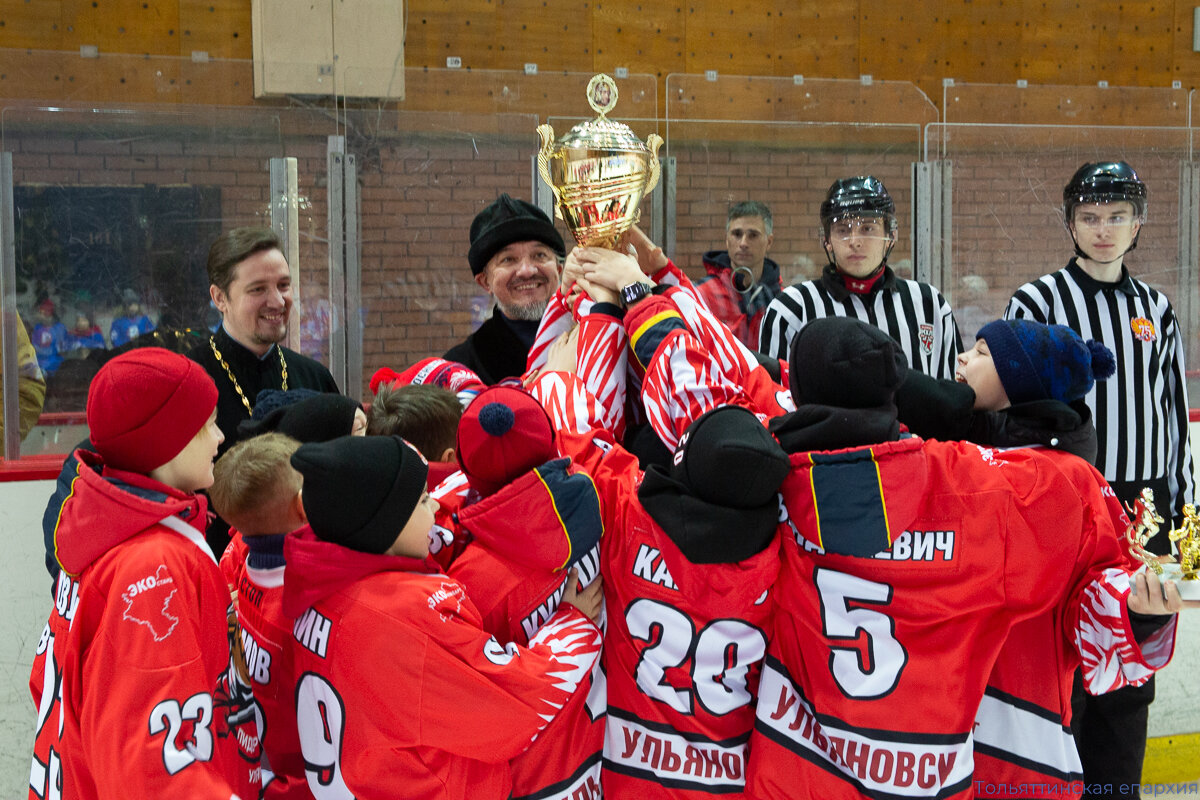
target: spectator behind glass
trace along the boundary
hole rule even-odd
[[[132,289],[126,289],[122,295],[124,310],[123,316],[115,317],[110,327],[110,340],[112,347],[116,348],[136,338],[141,335],[155,330],[155,324],[142,311],[140,299]]]
[[[31,337],[38,361],[44,373],[48,375],[53,374],[61,364],[68,345],[68,332],[66,327],[57,317],[55,303],[47,297],[35,306],[35,323]]]
[[[727,325],[738,339],[752,349],[757,349],[763,311],[783,290],[778,263],[766,257],[773,240],[773,223],[770,209],[766,204],[754,201],[736,203],[729,208],[726,227],[726,251],[713,250],[704,254],[703,261],[707,276],[696,283],[697,289],[715,316]]]
[[[68,340],[68,350],[73,353],[79,351],[79,355],[84,356],[92,349],[105,349],[105,343],[102,331],[99,326],[93,323],[86,313],[81,312],[76,315],[73,328],[69,331]]]

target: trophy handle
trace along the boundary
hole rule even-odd
[[[559,205],[561,200],[559,190],[552,181],[549,166],[549,160],[553,153],[554,138],[554,128],[548,124],[542,124],[536,128],[541,140],[541,145],[537,157],[538,170],[542,179],[550,188],[554,197],[554,213],[557,218],[564,219]]]
[[[649,168],[650,173],[644,189],[644,194],[649,194],[659,182],[661,170],[661,166],[658,156],[659,149],[663,143],[663,139],[658,134],[654,133],[649,135],[646,145],[650,153]]]

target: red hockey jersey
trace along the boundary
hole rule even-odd
[[[603,787],[608,797],[666,798],[741,797],[745,784],[747,743],[753,723],[752,703],[766,646],[768,623],[774,605],[770,588],[778,573],[778,542],[740,563],[693,565],[638,501],[637,488],[643,478],[635,457],[614,443],[608,431],[576,432],[586,427],[581,420],[570,421],[573,412],[587,413],[593,403],[568,401],[588,397],[571,375],[541,376],[532,391],[544,401],[553,418],[567,420],[557,431],[560,449],[593,476],[600,494],[606,526],[601,551],[609,625],[603,652],[608,694],[608,718],[604,757]]]
[[[339,795],[421,798],[506,798],[511,788],[508,761],[527,748],[581,684],[600,653],[600,630],[572,606],[563,606],[530,641],[530,648],[501,644],[482,630],[480,617],[461,584],[445,575],[419,572],[428,562],[356,552],[318,540],[309,533],[287,536],[283,614],[296,618],[291,645],[297,682],[295,690],[298,731],[309,786]]]
[[[988,696],[980,710],[980,724],[977,730],[984,752],[1010,759],[998,769],[1011,770],[1034,763],[1029,757],[1035,754],[1041,766],[1063,764],[1068,774],[1075,749],[1063,734],[1061,714],[1037,714],[1036,703],[1044,708],[1070,708],[1056,697],[1064,687],[1069,698],[1070,672],[1062,653],[1066,647],[1083,654],[1084,669],[1092,691],[1103,691],[1127,681],[1140,681],[1169,659],[1173,638],[1173,625],[1139,649],[1131,636],[1124,610],[1128,581],[1123,554],[1117,539],[1122,520],[1110,491],[1087,465],[1060,454],[1048,456],[1052,460],[1066,460],[1065,472],[1084,472],[1074,477],[1089,495],[1094,515],[1084,550],[1068,549],[1058,556],[1074,566],[1055,585],[1066,584],[1071,591],[1058,593],[1056,601],[1045,602],[1045,614],[1054,616],[1049,628],[1024,628],[1034,639],[1009,645],[1014,653],[1009,667],[999,666]],[[668,443],[694,419],[716,405],[732,402],[748,405],[764,416],[774,416],[780,404],[760,389],[747,392],[737,385],[737,374],[708,352],[695,333],[687,328],[665,303],[665,298],[642,302],[625,320],[631,329],[631,342],[640,363],[646,363],[645,399],[649,418]],[[821,751],[818,746],[796,754],[822,766],[824,772],[837,773],[839,763],[844,779],[851,783],[857,778],[861,781],[848,791],[925,795],[932,784],[951,795],[969,783],[970,769],[962,771],[963,756],[970,761],[970,749],[963,741],[956,752],[936,753],[879,749],[875,773],[883,778],[890,757],[901,782],[908,780],[908,786],[872,786],[836,756],[812,755]],[[822,663],[840,659],[843,669],[848,662],[841,650],[858,654],[861,670],[876,670],[870,642],[884,639],[889,617],[874,615],[848,594],[840,628],[852,647],[842,648],[834,636],[832,648],[814,656]],[[763,721],[764,709],[769,705],[768,690],[782,692],[772,713],[785,715],[797,702],[796,687],[779,659],[765,669],[764,692],[759,706],[760,730],[772,730]],[[951,536],[941,521],[930,539],[928,530],[905,531],[897,546],[932,555],[939,536]],[[960,771],[941,775],[927,787],[931,777],[925,773],[918,781],[913,770],[918,756],[932,758],[938,764],[959,763]],[[886,736],[887,729],[905,742],[913,731],[926,731],[926,722],[889,729],[900,716],[887,714],[871,723]],[[771,777],[764,778],[765,789],[755,782],[754,790],[794,797],[795,780],[787,774],[790,765],[779,768],[778,785],[770,785]],[[1054,643],[1060,656],[1055,665],[1042,664],[1040,670],[1031,670],[1019,651],[1023,648],[1043,656]],[[889,527],[896,523],[896,498],[875,503],[877,515],[886,519]],[[802,487],[788,497],[799,509],[816,501],[811,489]],[[848,746],[854,768],[862,767],[863,748],[871,745],[865,739]],[[852,518],[864,510],[853,503],[849,509],[832,508],[832,515],[835,520]],[[979,453],[987,463],[999,465],[992,451],[965,445],[967,453]],[[874,490],[869,468],[855,487],[868,495]],[[791,723],[813,736],[814,727],[799,716],[792,716]],[[813,788],[814,796],[829,796],[840,791],[836,786]],[[825,578],[836,598],[839,580],[826,571]],[[1033,526],[1063,523],[1052,513]],[[805,567],[809,577],[792,579],[811,586],[813,564]],[[842,748],[846,738],[835,731],[832,747]],[[885,550],[891,539],[874,542],[876,550]],[[987,635],[992,658],[999,642]],[[760,749],[754,751],[753,765],[762,764]],[[789,630],[780,641],[791,642],[796,631]],[[1068,507],[1080,498],[1059,497]],[[972,692],[969,714],[979,701]],[[1013,454],[1003,458],[1016,462],[1025,457]],[[774,747],[777,742],[768,738],[764,748]],[[826,741],[817,725],[817,741]],[[957,736],[961,739],[969,729],[963,726]],[[973,669],[987,669],[972,659]],[[786,581],[780,580],[781,597],[791,597],[782,593]],[[1053,549],[1046,547],[1047,557],[1054,558]],[[1011,617],[997,631],[1007,630]],[[861,562],[871,568],[877,565],[869,560]],[[774,760],[779,764],[788,764],[785,758]],[[809,652],[807,662],[811,665],[814,654]],[[880,630],[873,630],[866,624],[872,622]],[[978,682],[979,676],[972,671],[971,679]],[[1026,550],[1031,559],[1037,550]],[[972,487],[968,484],[962,489],[969,493]],[[929,648],[917,649],[923,655]],[[794,612],[785,611],[781,619]]]
[[[144,476],[104,469],[98,456],[79,450],[80,472],[63,507],[55,534],[56,554],[63,569],[57,585],[55,605],[39,644],[30,679],[38,711],[30,786],[30,798],[169,797],[251,798],[258,795],[257,751],[243,756],[234,730],[250,707],[249,699],[232,686],[230,651],[232,613],[229,590],[203,537],[206,507],[204,499],[176,491]]]
[[[468,596],[481,614],[483,628],[498,640],[525,646],[557,611],[566,585],[568,561],[578,567],[580,584],[589,585],[599,574],[598,539],[603,526],[595,485],[589,476],[561,459],[541,466],[521,476],[489,497],[463,508],[461,494],[451,493],[437,515],[447,526],[459,525],[452,535],[471,540],[448,569],[448,574],[464,585]],[[511,761],[513,798],[580,800],[600,796],[600,758],[605,734],[603,676],[598,661],[584,683],[531,746]],[[589,544],[585,554],[574,551]]]
[[[784,490],[789,536],[785,537],[775,635],[761,685],[750,771],[751,791],[763,798],[892,796],[971,797],[973,773],[973,722],[989,673],[1009,629],[1017,621],[1057,606],[1064,609],[1063,628],[1086,641],[1094,631],[1083,609],[1105,606],[1127,576],[1098,474],[1082,460],[1065,454],[1027,449],[1000,452],[968,444],[905,440],[847,451],[797,454]]]
[[[1133,637],[1126,608],[1130,578],[1112,574],[1103,593],[1086,592],[1083,596],[1083,631],[1070,629],[1066,609],[1058,606],[1013,626],[999,654],[975,721],[975,788],[977,797],[1057,798],[1082,793],[1082,772],[1070,726],[1072,689],[1076,668],[1082,665],[1086,691],[1097,695],[1130,685],[1140,685],[1169,662],[1174,650],[1177,616],[1139,644]],[[1102,486],[1109,517],[1117,521],[1111,535],[1123,533],[1126,520],[1115,494]],[[1122,541],[1116,542],[1123,554],[1128,554]],[[1129,559],[1125,567],[1132,570],[1135,564]]]
[[[235,571],[237,586],[237,610],[241,651],[256,704],[263,765],[263,800],[312,797],[306,779],[297,728],[294,695],[296,680],[291,650],[293,620],[285,616],[282,610],[284,566],[265,569],[255,568],[246,562],[246,548],[244,544],[235,550],[227,549],[222,561],[223,568],[230,557],[241,557],[241,567]]]

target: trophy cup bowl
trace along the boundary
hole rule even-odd
[[[627,125],[607,119],[605,115],[615,106],[618,94],[615,82],[608,75],[598,74],[588,84],[588,103],[600,114],[597,118],[578,124],[556,142],[553,128],[545,123],[537,128],[542,143],[538,156],[539,173],[555,195],[555,216],[563,219],[579,245],[613,248],[620,237],[639,219],[641,199],[658,183],[660,172],[658,153],[663,139],[652,133],[643,144]]]

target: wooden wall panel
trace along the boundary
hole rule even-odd
[[[1190,87],[1200,84],[1200,55],[1191,51],[1193,4],[1174,0],[927,0],[907,4],[886,0],[797,0],[788,4],[772,0],[667,0],[411,0],[407,11],[406,66],[444,69],[447,56],[461,56],[464,68],[475,70],[517,70],[532,61],[543,71],[591,72],[621,67],[658,76],[715,69],[722,74],[854,78],[868,73],[882,80],[912,80],[939,104],[943,78],[966,82],[1092,85],[1103,79],[1113,86],[1168,86],[1175,79]],[[103,52],[187,57],[198,49],[223,60],[251,58],[250,3],[237,0],[0,0],[0,47],[74,52],[83,44],[94,44]],[[252,103],[251,92],[243,85],[228,87],[225,103]],[[127,82],[125,95],[130,102],[155,102],[159,89],[138,97]]]
[[[252,37],[251,4],[248,0],[178,0],[180,30],[181,28],[180,55],[189,56],[194,51],[207,52],[211,58],[234,59],[252,59]]]
[[[614,68],[620,66],[628,68],[631,73],[652,74],[661,77],[687,69],[684,51],[684,9],[680,2],[648,2],[635,4],[618,0],[605,0],[595,5],[592,15],[592,41],[594,70],[611,73]]]
[[[1085,61],[1095,45],[1094,37],[1072,22],[1080,15],[1081,5],[1075,0],[1045,0],[1027,5],[1027,17],[1030,24],[1025,30],[1020,48],[1021,64],[1018,77],[1039,84],[1068,84],[1078,82],[1079,65]]]
[[[861,16],[856,29],[861,55],[861,72],[882,80],[939,81],[944,72],[943,46],[936,32],[946,24],[940,19],[926,17],[911,7],[882,0],[864,0],[860,4]]]
[[[771,75],[775,68],[775,60],[771,51],[773,38],[772,33],[779,23],[774,10],[767,3],[738,4],[723,0],[688,0],[684,21],[685,53],[685,71],[691,73],[703,73],[711,69],[727,75]]]
[[[63,39],[61,0],[45,0],[35,3],[22,0],[0,0],[0,42],[5,47],[60,50],[64,48]]]
[[[494,62],[498,60],[499,46],[495,39],[495,16],[499,0],[409,0],[405,61],[408,67],[446,68],[446,57],[453,56],[461,57],[464,68],[481,69],[501,68]]]
[[[778,13],[779,24],[775,27],[773,48],[777,54],[777,65],[772,74],[786,76],[799,74],[811,77],[857,78],[860,74],[859,57],[858,7],[853,3],[831,3],[818,0],[803,0]]]
[[[592,13],[589,0],[497,0],[499,11],[496,15],[493,37],[498,48],[499,62],[489,67],[505,69],[522,69],[525,63],[537,63],[539,70],[591,71],[594,58],[593,47]]]
[[[460,57],[464,68],[519,70],[527,63],[537,63],[539,70],[589,71],[593,60],[592,11],[587,0],[483,0],[415,0],[409,7],[405,57],[407,66],[445,68],[447,56]]]
[[[65,49],[75,50],[81,45],[96,45],[102,53],[147,53],[155,55],[177,55],[180,49],[179,2],[150,2],[146,0],[63,0],[61,5],[63,21],[68,32],[64,40]]]

